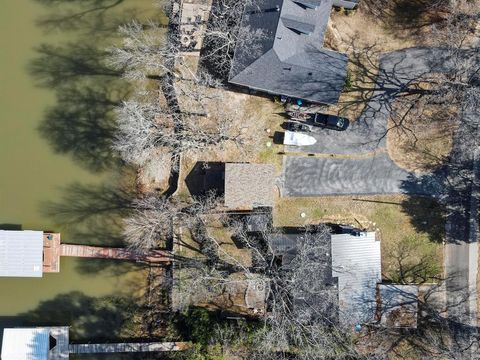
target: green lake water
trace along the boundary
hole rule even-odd
[[[60,88],[73,89],[69,82],[72,77],[75,84],[94,82],[109,86],[115,82],[96,74],[84,76],[81,63],[76,65],[81,75],[69,73],[59,66],[57,83],[39,86],[41,70],[57,66],[54,62],[37,65],[38,72],[31,73],[32,63],[40,57],[37,49],[42,43],[57,46],[56,51],[67,47],[73,60],[79,59],[75,51],[82,48],[95,47],[101,51],[113,40],[118,19],[127,18],[134,12],[140,17],[160,16],[159,10],[154,8],[152,0],[98,1],[78,1],[78,8],[74,1],[34,0],[2,0],[0,15],[0,227],[60,231],[64,242],[76,242],[72,230],[54,216],[46,213],[44,208],[48,202],[58,202],[65,198],[68,186],[75,183],[89,187],[113,181],[115,171],[108,167],[90,166],[85,154],[95,154],[95,144],[75,143],[77,128],[69,128],[68,120],[75,124],[75,116],[85,117],[89,121],[86,132],[91,133],[102,110],[97,103],[95,112],[88,105],[79,107],[74,113],[69,113],[68,99],[65,108],[66,118],[59,117],[61,125],[54,124],[57,118],[53,115],[47,120],[47,110],[58,105]],[[68,322],[69,314],[75,306],[86,304],[87,309],[81,310],[88,315],[88,303],[92,299],[119,293],[134,295],[145,277],[143,272],[133,265],[117,262],[62,258],[60,274],[46,274],[40,279],[0,278],[0,325],[17,326],[24,325],[19,314],[34,313],[39,323],[46,324],[50,321],[61,322],[62,317]],[[46,120],[55,131],[55,135],[50,136],[48,131],[39,132]],[[39,25],[42,20],[56,20],[60,16],[66,16],[63,20],[53,24]],[[55,149],[51,142],[56,140],[65,142],[62,149]],[[71,103],[73,108],[83,101],[79,98]],[[104,9],[96,9],[97,4],[106,5]],[[82,242],[89,243],[88,235]]]

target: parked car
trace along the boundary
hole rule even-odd
[[[310,132],[312,131],[312,127],[309,125],[305,123],[296,122],[294,121],[290,121],[285,124],[285,129],[290,131],[303,132]]]
[[[311,145],[315,144],[317,140],[313,137],[302,133],[293,131],[288,131],[288,129],[285,133],[284,138],[284,145],[305,146]]]
[[[308,118],[306,119],[307,123],[316,126],[324,127],[325,128],[340,131],[347,129],[349,125],[349,120],[346,118],[328,114],[318,113],[308,114]]]

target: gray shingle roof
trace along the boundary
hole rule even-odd
[[[272,236],[268,239],[274,255],[282,257],[282,266],[284,270],[289,270],[304,279],[301,284],[297,284],[296,290],[290,294],[293,298],[295,315],[301,322],[309,322],[313,320],[320,320],[328,317],[330,321],[336,321],[338,317],[338,302],[336,299],[338,295],[336,280],[332,278],[331,264],[332,260],[330,251],[320,253],[315,249],[311,249],[312,240],[316,245],[320,242],[324,243],[326,249],[330,249],[330,234],[325,234],[320,238],[316,233],[307,234],[304,229],[289,229],[289,233],[278,233]],[[308,279],[298,273],[299,268],[299,264],[306,260],[297,259],[298,249],[309,243],[308,258],[314,268],[314,276],[310,279]],[[304,270],[300,270],[301,274],[305,275]],[[300,258],[305,257],[305,253]],[[313,235],[314,238],[308,238]],[[279,229],[284,231],[287,229]],[[311,286],[313,281],[314,286]]]
[[[228,163],[225,166],[225,206],[232,209],[250,209],[265,206],[272,207],[274,203],[275,189],[275,169],[274,165],[268,164]]]
[[[14,231],[0,230],[0,277],[41,277],[43,270],[43,231]]]
[[[332,0],[303,0],[299,1],[289,0],[263,0],[258,7],[247,9],[242,20],[242,26],[247,28],[251,31],[261,29],[265,36],[256,39],[252,42],[240,42],[237,46],[229,78],[231,83],[275,94],[279,94],[321,103],[333,103],[337,102],[345,80],[348,59],[346,55],[323,48],[324,34],[332,6]]]

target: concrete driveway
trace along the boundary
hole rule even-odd
[[[429,195],[442,191],[443,185],[437,178],[423,176],[419,177],[400,168],[389,158],[388,154],[381,154],[373,157],[362,159],[339,158],[327,157],[322,158],[289,156],[284,158],[283,191],[281,196],[292,197],[338,195],[352,195],[408,193],[410,194]]]
[[[386,131],[392,104],[396,97],[409,82],[425,74],[444,71],[449,66],[444,51],[438,49],[418,48],[410,48],[381,55],[379,73],[375,83],[375,89],[360,118],[353,122],[347,130],[341,131],[319,129],[312,133],[307,133],[317,138],[317,143],[313,145],[300,147],[294,146],[285,146],[285,152],[292,152],[334,154],[362,154],[371,152],[379,148],[384,148],[386,144]]]

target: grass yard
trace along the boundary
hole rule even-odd
[[[218,245],[218,254],[220,259],[230,264],[243,266],[249,268],[252,264],[252,254],[250,249],[238,248],[232,239],[232,230],[223,226],[218,219],[208,221],[209,226],[207,230],[210,236],[216,240]]]
[[[232,99],[228,106],[237,113],[235,118],[237,122],[234,126],[239,130],[244,141],[240,147],[234,144],[228,144],[222,148],[212,148],[206,151],[191,153],[187,153],[182,156],[179,186],[176,195],[183,200],[190,198],[190,194],[186,185],[185,179],[198,161],[219,162],[233,162],[266,163],[275,165],[278,175],[281,175],[282,165],[282,156],[278,153],[283,151],[283,144],[274,144],[273,138],[276,131],[283,131],[281,125],[286,119],[281,115],[284,110],[282,105],[273,101],[269,98],[225,91],[227,96]]]
[[[443,251],[443,243],[445,222],[443,209],[431,199],[419,197],[411,197],[400,195],[390,195],[386,196],[331,197],[313,198],[278,198],[274,211],[274,221],[276,226],[298,226],[320,222],[350,224],[357,227],[365,228],[371,231],[377,231],[377,236],[381,239],[382,259],[382,272],[384,278],[399,281],[408,282],[412,280],[421,281],[423,277],[434,278],[442,275]],[[305,218],[301,217],[301,213],[305,213]]]
[[[455,119],[457,118],[458,110],[454,105],[450,104],[445,105],[424,101],[420,101],[407,116],[403,116],[407,108],[411,109],[409,103],[403,104],[398,100],[394,105],[394,112],[398,113],[395,118],[390,117],[388,127],[390,130],[387,135],[387,148],[390,158],[399,166],[407,170],[419,173],[433,170],[444,165],[445,161],[450,153],[453,145],[453,136],[456,129]],[[399,118],[403,119],[401,125],[399,123]]]
[[[181,227],[179,234],[177,234],[177,242],[174,243],[174,247],[173,249],[175,256],[183,257],[193,259],[205,259],[205,256],[201,254],[200,250],[200,246],[193,238],[189,230]]]
[[[332,12],[326,32],[324,46],[349,55],[348,75],[346,83],[337,105],[329,107],[331,111],[347,117],[351,120],[358,119],[374,89],[379,66],[379,55],[383,53],[418,46],[426,46],[431,45],[432,38],[431,33],[434,26],[445,14],[431,6],[431,1],[425,0],[393,0],[389,1],[363,0],[355,11],[344,11],[337,9]]]

